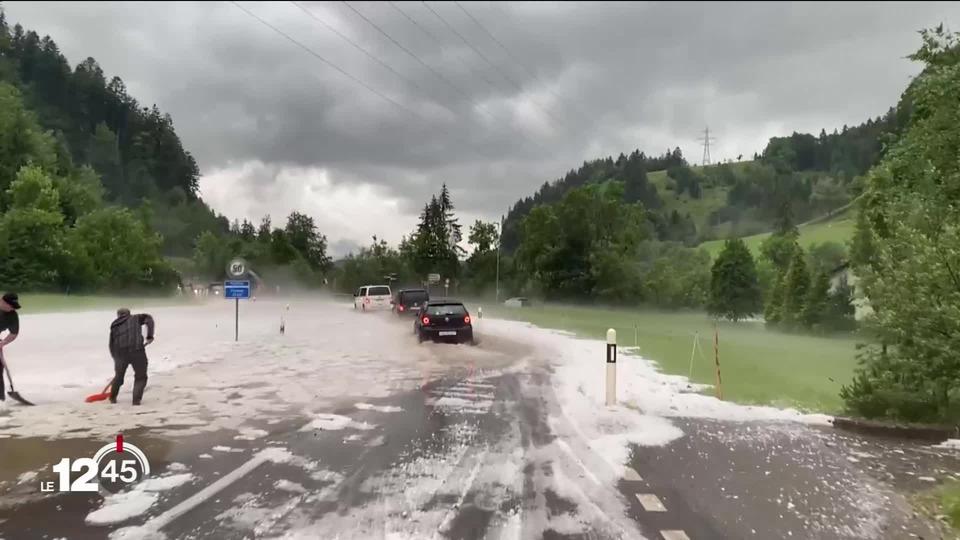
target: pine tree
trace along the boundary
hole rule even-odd
[[[785,201],[780,204],[779,213],[776,219],[774,225],[775,234],[795,240],[799,237],[799,232],[794,220],[792,205],[789,201]]]
[[[256,230],[252,223],[245,218],[240,225],[240,236],[246,241],[253,241],[256,235]]]
[[[270,242],[271,240],[272,227],[270,214],[263,217],[257,231],[257,239],[261,242]]]
[[[443,183],[439,200],[440,215],[444,218],[444,236],[458,256],[463,251],[459,244],[462,240],[462,233],[461,226],[453,211],[455,209],[451,199],[449,191],[445,183]]]
[[[818,328],[822,326],[828,316],[830,280],[829,276],[826,271],[821,271],[815,277],[810,287],[804,303],[801,315],[801,321],[808,328]]]
[[[803,251],[798,247],[795,251],[788,271],[784,279],[783,296],[782,322],[791,327],[800,322],[803,308],[810,286],[810,277],[807,269]]]
[[[850,242],[850,253],[853,264],[858,267],[864,267],[870,265],[875,258],[876,248],[876,243],[865,209],[861,208],[857,212],[853,236]]]
[[[765,323],[770,326],[776,326],[782,321],[785,277],[785,272],[778,272],[776,277],[767,297],[764,309],[764,315]]]
[[[710,296],[708,304],[708,311],[711,315],[737,321],[748,317],[760,311],[761,307],[761,296],[754,259],[743,241],[738,238],[731,238],[726,241],[723,249],[718,256],[711,269]]]

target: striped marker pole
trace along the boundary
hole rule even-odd
[[[610,328],[607,332],[606,337],[607,342],[606,351],[606,405],[611,406],[616,404],[616,360],[617,356],[616,333],[615,329]]]

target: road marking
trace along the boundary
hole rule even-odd
[[[185,513],[197,507],[231,484],[243,477],[265,462],[272,461],[278,461],[278,453],[283,452],[275,447],[260,451],[252,458],[236,469],[227,474],[167,511],[149,520],[144,524],[143,529],[157,531]]]
[[[260,537],[265,536],[276,523],[292,511],[302,500],[306,498],[306,495],[300,495],[294,497],[282,506],[273,511],[256,525],[253,532],[255,537]]]
[[[488,389],[494,389],[497,387],[493,384],[480,382],[476,382],[468,380],[459,383],[459,385],[464,385],[470,387]]]
[[[495,398],[495,394],[483,394],[472,391],[441,390],[443,391],[432,391],[431,394],[438,397],[456,397],[468,399],[480,399],[491,400]]]
[[[636,470],[631,467],[624,467],[624,479],[628,481],[634,481],[638,482],[642,480],[641,476],[636,472]]]
[[[440,538],[441,532],[447,528],[463,504],[469,492],[473,487],[481,467],[487,455],[488,447],[486,445],[477,457],[477,460],[468,477],[463,485],[456,504],[451,508],[445,514],[441,523],[437,528],[432,539]]]
[[[666,508],[665,507],[657,496],[653,494],[636,494],[636,497],[645,511],[650,512],[665,512]]]
[[[682,530],[661,530],[660,533],[664,540],[690,540],[687,534]]]
[[[564,440],[557,438],[554,442],[570,459],[580,467],[584,475],[588,478],[595,484],[598,486],[602,485],[600,481],[575,454],[572,449]]]

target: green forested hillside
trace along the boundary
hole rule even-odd
[[[155,105],[147,107],[128,94],[121,78],[107,76],[92,57],[71,67],[53,39],[8,22],[0,6],[0,287],[30,291],[82,292],[150,290],[169,291],[182,280],[220,278],[229,259],[238,255],[248,258],[264,277],[319,285],[327,268],[326,241],[309,216],[294,212],[276,229],[267,215],[257,229],[249,222],[231,224],[211,210],[198,196],[199,167],[177,136],[172,118]]]
[[[216,215],[198,198],[197,185],[200,172],[194,158],[183,147],[174,127],[172,118],[155,106],[146,106],[128,94],[121,77],[106,75],[93,57],[71,67],[53,39],[17,25],[9,25],[0,8],[0,83],[16,89],[23,106],[30,111],[42,131],[49,135],[56,157],[58,174],[76,166],[89,165],[100,177],[105,201],[131,208],[162,236],[162,249],[165,254],[190,255],[195,238],[205,230],[226,232],[229,224],[225,218]],[[0,171],[0,192],[9,188],[17,168],[27,160],[22,148],[14,144],[5,148],[1,158],[6,164]],[[24,126],[17,124],[11,129],[22,130]]]
[[[763,152],[750,159],[702,167],[688,164],[678,148],[654,159],[638,150],[616,158],[608,157],[586,162],[578,169],[551,183],[544,183],[536,193],[516,202],[504,218],[503,247],[510,253],[519,246],[523,219],[537,205],[558,202],[569,190],[593,183],[619,181],[625,185],[624,201],[643,203],[652,236],[661,241],[679,241],[692,246],[702,242],[734,236],[747,237],[773,230],[777,218],[787,211],[797,222],[806,222],[847,205],[862,189],[861,177],[883,154],[884,150],[898,135],[909,118],[912,108],[905,100],[881,116],[854,127],[845,126],[828,134],[824,129],[817,135],[794,133],[789,136],[771,138]]]

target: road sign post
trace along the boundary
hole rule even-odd
[[[229,280],[224,282],[224,299],[235,299],[235,341],[238,341],[239,299],[250,299],[250,282],[245,280]]]

